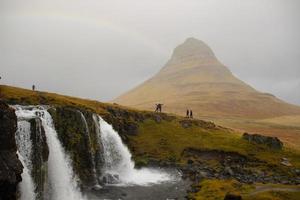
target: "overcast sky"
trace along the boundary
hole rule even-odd
[[[209,45],[222,63],[229,67],[234,74],[260,91],[271,93],[291,103],[300,104],[300,0],[160,0],[29,0],[0,0],[0,69],[1,83],[30,88],[33,83],[38,89],[106,101],[110,100],[125,92],[153,75],[166,63],[174,48],[188,37],[196,37]]]

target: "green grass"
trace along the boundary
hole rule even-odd
[[[114,104],[108,103],[104,103],[94,100],[84,99],[68,96],[52,93],[40,91],[34,91],[26,89],[4,85],[0,85],[0,98],[9,104],[33,105],[37,105],[41,104],[45,105],[62,106],[71,106],[80,108],[90,110],[101,115],[104,115],[108,113],[107,110],[108,107],[116,107],[120,108],[125,109],[132,112],[144,112]]]
[[[238,182],[234,180],[220,180],[213,179],[201,181],[197,187],[199,191],[195,193],[189,195],[189,199],[202,200],[223,200],[226,194],[228,193],[240,195],[242,196],[243,200],[298,200],[300,196],[300,187],[298,186],[275,185],[268,185],[270,184],[263,185],[271,188],[273,187],[279,189],[295,189],[295,191],[272,191],[271,189],[268,191],[253,193],[257,191],[256,188],[257,185],[243,184]]]
[[[211,180],[205,180],[199,183],[198,188],[200,190],[196,193],[192,194],[191,193],[189,197],[190,199],[203,200],[223,200],[226,194],[229,193],[241,195],[245,195],[254,190],[254,186],[243,184],[240,183],[234,180],[218,180],[215,179]]]
[[[290,159],[292,164],[297,167],[300,167],[300,153],[292,149],[276,150],[272,150],[266,146],[249,143],[241,138],[240,134],[224,129],[220,128],[216,130],[211,129],[209,130],[194,126],[187,128],[183,128],[177,119],[172,121],[162,121],[160,124],[152,120],[146,120],[144,123],[140,124],[139,133],[137,136],[130,136],[130,146],[133,146],[134,153],[137,157],[150,158],[161,160],[168,160],[172,159],[181,162],[185,162],[182,159],[182,153],[184,149],[189,148],[208,150],[221,150],[227,152],[236,152],[242,155],[246,156],[250,155],[260,160],[266,161],[270,164],[278,165],[282,157],[286,157]]]
[[[246,200],[299,200],[300,196],[300,192],[296,192],[272,191],[267,191],[269,192],[265,192],[252,196],[247,196],[243,199]]]

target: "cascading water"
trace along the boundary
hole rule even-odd
[[[58,139],[57,134],[53,125],[52,119],[50,115],[45,108],[41,107],[28,107],[16,106],[16,114],[19,121],[38,117],[39,116],[42,121],[43,128],[44,128],[49,148],[48,171],[49,182],[50,188],[50,198],[54,200],[66,200],[70,199],[75,200],[79,200],[84,199],[81,194],[77,187],[76,181],[73,174],[71,165],[68,156],[64,152],[63,148]],[[28,139],[21,139],[19,147],[26,146],[30,146]],[[27,138],[27,133],[23,135],[22,132],[20,138]],[[28,192],[21,189],[21,193]],[[20,129],[23,130],[24,126],[20,126]],[[27,127],[25,132],[30,131]],[[26,158],[25,160],[31,160]],[[23,151],[22,148],[19,150]],[[26,194],[22,194],[22,195],[28,195]]]
[[[147,168],[137,169],[134,168],[134,163],[131,159],[131,155],[129,150],[123,143],[120,137],[113,127],[106,122],[99,116],[99,120],[100,128],[101,132],[100,141],[103,147],[104,159],[104,167],[103,172],[112,176],[119,179],[120,184],[133,185],[146,185],[159,183],[172,180],[171,175],[165,172],[159,171],[161,170]]]
[[[34,200],[36,196],[35,193],[34,188],[34,184],[30,173],[26,163],[24,162],[28,159],[24,159],[22,155],[18,152],[18,156],[21,162],[24,167],[22,175],[22,181],[19,186],[20,188],[21,195],[20,200]]]
[[[18,129],[16,133],[16,141],[18,149],[18,156],[24,167],[22,175],[22,181],[20,184],[20,189],[21,195],[20,199],[23,200],[35,199],[35,189],[31,174],[32,166],[31,160],[32,152],[32,145],[30,137],[30,123],[24,120],[20,119],[19,118],[18,125]]]

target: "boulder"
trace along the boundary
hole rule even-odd
[[[0,199],[7,200],[13,200],[17,199],[17,187],[18,183],[22,181],[21,175],[23,171],[23,167],[17,155],[17,149],[15,139],[15,134],[17,127],[17,118],[15,114],[14,109],[10,108],[8,105],[1,101],[0,102]]]
[[[289,167],[293,166],[292,165],[287,158],[282,158],[281,163],[283,165]]]
[[[254,134],[244,133],[242,137],[244,139],[250,142],[254,142],[253,143],[266,145],[270,148],[280,150],[283,148],[283,143],[276,137],[265,136],[258,134]]]
[[[105,174],[102,178],[102,183],[107,184],[116,184],[120,182],[119,177],[120,176],[116,174],[112,174],[109,173]]]
[[[224,199],[225,200],[242,200],[242,197],[240,195],[236,194],[227,193]]]

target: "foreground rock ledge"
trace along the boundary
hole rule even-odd
[[[0,100],[0,200],[13,200],[17,199],[17,187],[18,183],[22,180],[21,175],[23,171],[23,167],[17,155],[17,149],[15,139],[15,134],[17,127],[17,118],[13,109],[6,104]]]

